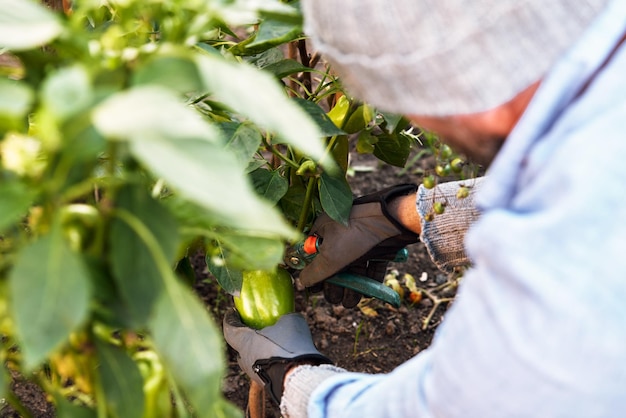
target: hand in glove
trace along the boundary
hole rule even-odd
[[[262,385],[267,387],[274,400],[279,404],[283,392],[284,378],[287,371],[294,366],[301,364],[328,364],[332,363],[329,359],[318,352],[313,343],[310,331],[304,318],[301,314],[293,313],[284,315],[273,325],[257,330],[248,327],[242,323],[239,315],[234,309],[227,312],[224,318],[223,325],[224,336],[227,342],[238,354],[238,362],[243,371],[252,379]]]
[[[325,214],[320,215],[314,223],[309,234],[318,236],[319,240],[317,256],[301,272],[299,278],[304,285],[318,291],[323,285],[325,298],[332,303],[342,303],[347,307],[354,307],[362,297],[359,293],[323,282],[337,273],[346,272],[369,277],[382,282],[384,278],[388,262],[394,259],[399,251],[406,246],[418,241],[418,235],[406,228],[389,213],[389,203],[396,198],[416,193],[417,185],[404,184],[385,189],[373,194],[367,195],[354,200],[347,226],[338,223]]]

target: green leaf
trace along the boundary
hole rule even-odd
[[[381,160],[389,164],[399,167],[404,167],[409,156],[411,148],[411,143],[409,139],[399,134],[383,134],[378,137],[378,141],[374,146],[374,155]]]
[[[282,21],[269,18],[264,20],[260,23],[258,31],[253,41],[245,46],[245,52],[255,54],[286,43],[296,39],[301,35],[302,31],[300,25],[295,25],[289,22]]]
[[[150,141],[153,137],[177,139],[201,139],[209,142],[220,143],[220,131],[213,126],[205,122],[196,111],[182,103],[179,97],[172,91],[159,86],[150,85],[135,87],[126,91],[115,94],[101,104],[94,110],[93,119],[96,128],[111,140]]]
[[[401,115],[397,114],[384,112],[380,112],[385,122],[384,128],[387,133],[390,134],[394,132],[397,132],[402,129],[408,124],[408,120]]]
[[[322,135],[317,126],[305,112],[286,96],[280,84],[269,74],[246,64],[231,62],[219,57],[205,55],[198,57],[197,63],[207,89],[222,101],[236,111],[248,117],[259,126],[275,133],[283,140],[310,156],[319,160],[324,157],[324,147],[321,139]]]
[[[103,389],[108,410],[111,416],[119,418],[139,418],[143,417],[144,403],[143,379],[135,362],[120,348],[106,344],[96,340],[96,345],[99,364],[98,368],[100,381]]]
[[[261,68],[264,70],[272,74],[279,79],[283,78],[290,75],[302,72],[308,72],[312,71],[312,69],[303,65],[299,62],[295,60],[291,59],[286,59],[270,64]]]
[[[367,154],[372,154],[375,149],[375,145],[378,141],[378,137],[374,136],[371,132],[365,130],[360,132],[357,139],[356,149],[358,153]]]
[[[3,363],[1,366],[0,364],[0,398],[4,399],[6,396],[9,386],[10,379],[8,375],[7,371],[5,368]]]
[[[332,177],[323,172],[320,178],[319,192],[322,208],[332,219],[347,226],[353,198],[351,190],[349,185],[344,177]]]
[[[373,109],[366,104],[362,104],[352,113],[343,127],[343,128],[347,133],[352,134],[360,131],[366,128],[373,119],[374,115]]]
[[[214,250],[206,255],[205,259],[208,269],[215,278],[221,288],[228,293],[234,296],[238,296],[241,290],[243,278],[242,277],[242,270],[232,268],[226,261],[227,256],[226,254],[227,250],[217,241]]]
[[[306,198],[306,187],[296,184],[295,184],[290,186],[286,194],[279,202],[280,207],[283,213],[286,217],[294,222],[297,222],[303,209],[303,204]]]
[[[255,236],[243,233],[231,232],[224,232],[220,234],[220,243],[226,250],[225,255],[227,263],[233,267],[241,269],[253,270],[251,269],[266,270],[272,269],[282,261],[282,257],[284,250],[284,242],[280,240],[259,236]]]
[[[162,294],[149,324],[155,348],[172,375],[178,386],[182,389],[198,417],[212,418],[216,416],[216,409],[221,403],[221,380],[225,365],[223,339],[221,334],[210,318],[205,307],[191,291],[178,282],[172,274],[165,278],[167,291]]]
[[[310,101],[299,98],[292,99],[305,111],[318,126],[323,136],[345,135],[347,133],[337,127],[323,110],[320,106]]]
[[[295,233],[276,210],[256,196],[232,153],[220,148],[220,131],[202,120],[196,112],[180,103],[172,92],[154,86],[138,88],[115,95],[100,106],[94,113],[94,121],[98,129],[112,139],[130,140],[130,149],[134,157],[145,165],[155,176],[163,178],[167,184],[190,200],[212,211],[227,225],[291,238]]]
[[[141,237],[123,220],[116,218],[111,222],[110,230],[112,246],[110,252],[112,271],[121,295],[131,315],[131,319],[135,326],[141,326],[145,324],[163,288],[159,270],[150,251]],[[173,265],[179,241],[177,230],[177,222],[161,204],[155,200],[140,186],[127,185],[118,191],[116,207],[127,211],[136,216],[156,237],[169,265]]]
[[[49,42],[55,38],[62,32],[63,28],[57,16],[36,1],[32,0],[3,0],[0,10],[0,48],[5,48],[9,50],[22,50],[34,48]]]
[[[26,215],[35,195],[34,191],[18,181],[11,181],[0,184],[0,232],[11,226],[22,217]]]
[[[19,254],[13,270],[10,274],[9,286],[17,333],[21,342],[25,368],[31,370],[40,364],[46,356],[63,343],[71,332],[81,325],[87,317],[89,309],[90,288],[88,271],[81,257],[70,249],[63,236],[60,226],[56,222],[50,233],[24,248]]]
[[[56,414],[56,416],[66,418],[96,418],[97,416],[96,411],[83,406],[77,405],[70,402],[66,397],[61,394],[55,393],[54,395]]]
[[[343,173],[346,173],[348,169],[349,163],[350,143],[347,135],[340,135],[335,139],[335,143],[333,148],[331,152],[333,157],[333,158],[341,169]]]
[[[253,125],[245,122],[238,125],[236,129],[229,138],[226,145],[226,149],[234,154],[242,167],[246,167],[249,162],[258,149],[262,141],[262,137],[260,131]]]
[[[257,193],[273,205],[277,204],[281,198],[285,195],[289,187],[288,180],[283,176],[282,176],[278,170],[269,170],[265,168],[260,168],[250,173],[253,185]]]
[[[34,101],[34,93],[28,85],[19,81],[15,81],[4,78],[0,78],[0,133],[10,130],[16,130],[23,131],[27,126],[27,122],[26,117]]]
[[[202,85],[195,63],[190,58],[183,56],[167,56],[159,55],[137,69],[132,78],[133,85],[156,85],[167,88],[179,93],[189,93],[199,91]]]
[[[180,192],[188,199],[214,212],[225,224],[236,228],[247,229],[261,233],[291,237],[295,233],[274,208],[255,194],[232,154],[208,142],[198,140],[174,141],[163,138],[153,137],[151,141],[136,141],[131,143],[131,150],[136,158],[150,168],[152,172],[161,177],[176,190]]]
[[[91,82],[86,69],[80,65],[76,65],[71,67],[61,69],[53,73],[45,81],[42,88],[42,100],[47,109],[60,120],[64,120],[74,115],[87,106],[92,101],[92,93]]]

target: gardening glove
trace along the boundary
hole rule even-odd
[[[238,353],[238,363],[241,368],[250,378],[268,389],[274,401],[279,404],[283,392],[284,378],[287,371],[294,366],[302,364],[333,364],[328,358],[319,353],[313,343],[311,334],[305,319],[302,315],[295,313],[283,315],[274,325],[258,330],[253,329],[243,324],[236,310],[232,309],[226,312],[223,322],[223,330],[226,341]]]
[[[347,307],[354,307],[362,296],[355,291],[323,282],[339,272],[345,272],[372,278],[382,283],[389,261],[394,260],[398,252],[405,247],[418,241],[418,235],[404,227],[389,213],[388,204],[395,198],[415,193],[418,186],[411,184],[400,184],[354,200],[347,226],[333,220],[326,214],[320,215],[315,221],[309,234],[318,236],[318,252],[314,259],[301,271],[299,277],[303,285],[315,291],[323,290],[326,299],[333,304],[341,303]]]

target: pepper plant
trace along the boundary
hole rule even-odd
[[[387,163],[403,166],[415,141],[401,117],[382,113],[345,95],[337,79],[306,46],[297,3],[272,0],[85,0],[63,1],[60,10],[52,10],[33,0],[1,0],[0,9],[0,353],[4,366],[0,371],[0,396],[27,414],[9,388],[9,369],[35,382],[51,396],[59,416],[186,417],[241,416],[241,412],[221,398],[220,385],[224,367],[222,334],[192,289],[193,275],[188,256],[203,251],[220,286],[233,295],[240,291],[242,270],[271,270],[281,262],[285,246],[297,240],[320,210],[345,223],[351,206],[351,192],[345,176],[351,139],[359,152],[371,152]]]

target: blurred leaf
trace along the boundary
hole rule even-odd
[[[232,154],[208,142],[200,140],[177,141],[166,138],[153,137],[151,141],[136,141],[131,143],[132,154],[176,190],[180,192],[188,199],[216,213],[224,223],[233,227],[287,237],[293,236],[294,232],[272,206],[258,197],[254,192]]]
[[[327,136],[344,135],[346,132],[338,128],[320,106],[310,101],[299,98],[292,99],[307,113],[318,126],[323,136]]]
[[[42,87],[42,100],[48,111],[52,112],[57,119],[61,121],[69,118],[88,105],[92,99],[92,93],[91,82],[86,69],[78,64],[73,66],[61,69],[52,73],[52,75],[46,79]]]
[[[6,397],[7,391],[9,388],[9,384],[10,380],[7,371],[4,366],[4,364],[3,363],[0,367],[0,398],[3,399]]]
[[[220,131],[211,125],[205,122],[197,112],[182,103],[180,98],[172,91],[155,85],[133,87],[135,88],[115,94],[102,103],[94,110],[93,119],[95,125],[108,139],[117,140],[149,141],[154,137],[177,139],[201,139],[209,142],[218,143],[220,139]]]
[[[158,55],[140,67],[133,73],[132,82],[135,85],[156,85],[167,88],[182,94],[201,90],[202,84],[195,63],[189,58],[184,56],[164,55]]]
[[[193,267],[188,256],[183,256],[176,264],[175,271],[178,277],[179,277],[186,283],[191,286],[195,285],[196,279],[196,275]]]
[[[12,181],[8,182],[4,182],[0,184],[0,232],[3,231],[28,213],[29,207],[35,196],[34,191],[18,181]]]
[[[279,200],[283,197],[289,188],[288,180],[283,176],[282,176],[278,170],[269,170],[265,168],[260,168],[250,173],[252,179],[252,183],[257,193],[273,205],[277,204]]]
[[[0,135],[7,130],[13,130],[24,131],[27,126],[27,122],[26,117],[34,101],[34,93],[28,85],[19,81],[15,81],[4,78],[0,78]]]
[[[285,77],[296,73],[312,71],[312,69],[303,65],[299,62],[295,60],[291,59],[285,59],[278,62],[273,63],[269,65],[262,67],[263,70],[269,72],[279,79],[281,79]]]
[[[221,385],[223,372],[225,368],[223,338],[210,318],[206,308],[191,291],[178,282],[173,274],[165,278],[167,291],[162,293],[149,324],[156,350],[179,386],[184,392],[198,417],[214,418],[217,414],[215,410],[221,397]]]
[[[34,48],[49,42],[55,38],[62,32],[63,28],[59,20],[56,15],[52,13],[42,5],[33,0],[3,0],[0,9],[0,48],[5,48],[9,50],[22,50]]]
[[[260,131],[253,125],[245,122],[237,125],[236,129],[229,138],[226,145],[226,149],[234,154],[242,167],[246,167],[252,157],[256,152],[262,141],[262,137]]]
[[[60,346],[73,331],[87,318],[90,297],[89,274],[81,257],[70,249],[63,236],[60,225],[55,223],[50,233],[24,248],[19,254],[10,276],[9,286],[16,327],[24,357],[24,365],[27,370],[31,370],[40,364],[51,351]]]
[[[94,122],[101,131],[112,139],[129,139],[132,154],[158,177],[162,177],[166,183],[189,199],[214,212],[228,225],[292,238],[294,233],[276,210],[256,196],[232,154],[219,146],[220,131],[203,120],[190,108],[183,105],[173,93],[158,87],[140,87],[116,95],[101,104],[94,114]]]
[[[378,136],[378,141],[374,144],[374,155],[381,160],[389,164],[399,167],[404,167],[409,156],[411,147],[411,143],[408,138],[398,134],[392,134],[390,135],[385,134]]]
[[[346,177],[332,177],[324,173],[321,174],[319,187],[320,199],[323,211],[327,213],[332,219],[345,225],[347,225],[353,199],[351,189],[345,178]]]
[[[113,328],[131,328],[135,325],[130,310],[116,285],[116,281],[109,270],[109,266],[105,264],[105,260],[94,258],[88,259],[88,267],[91,274],[94,291],[93,290],[94,297],[92,301],[91,309],[93,318]]]
[[[274,132],[283,140],[297,148],[304,153],[319,160],[324,156],[324,147],[321,139],[322,135],[317,126],[304,111],[286,96],[280,84],[269,74],[245,64],[238,64],[212,56],[205,55],[198,58],[197,63],[207,89],[231,108],[247,116],[259,126]]]
[[[64,396],[55,392],[54,396],[55,404],[56,416],[66,418],[96,418],[97,416],[96,411],[83,406],[74,404]]]
[[[98,370],[109,413],[114,417],[121,418],[139,418],[143,417],[144,403],[143,379],[135,362],[120,348],[106,344],[96,340],[96,345],[99,365]]]
[[[110,230],[112,246],[110,256],[113,275],[126,306],[131,314],[131,321],[137,326],[143,326],[149,318],[155,303],[163,289],[161,275],[150,251],[141,237],[123,220],[116,218],[111,223]],[[165,208],[155,200],[141,186],[126,185],[118,191],[116,207],[127,211],[136,216],[156,237],[168,264],[172,265],[174,260],[179,241],[177,230],[177,223]]]

